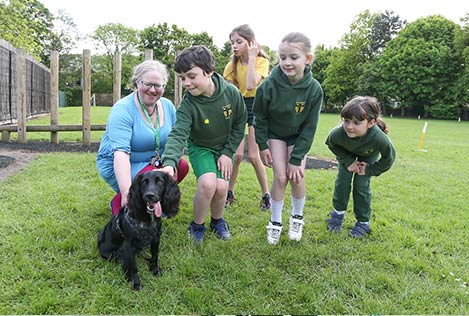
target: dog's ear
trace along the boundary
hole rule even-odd
[[[174,217],[177,213],[179,209],[179,204],[181,193],[178,185],[176,181],[171,177],[165,173],[163,177],[165,186],[165,188],[161,205],[163,210],[166,215],[170,218]]]
[[[140,195],[140,188],[142,180],[142,174],[138,174],[133,180],[129,189],[128,198],[128,206],[130,210],[134,210],[138,209],[140,202],[142,199]]]

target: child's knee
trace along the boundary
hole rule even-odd
[[[197,184],[198,190],[199,192],[210,195],[213,195],[217,189],[217,185],[216,182],[212,181],[209,180],[211,179],[203,179],[199,178],[198,185]]]
[[[237,152],[234,156],[234,163],[236,164],[240,164],[243,160],[244,159],[244,155],[242,154],[238,154]]]

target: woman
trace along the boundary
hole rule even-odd
[[[136,88],[134,92],[118,101],[113,107],[109,115],[105,133],[101,141],[96,161],[99,174],[111,187],[117,193],[111,202],[111,210],[115,216],[118,212],[120,207],[127,204],[127,197],[132,180],[139,173],[155,169],[160,166],[160,157],[163,152],[169,134],[176,120],[176,110],[174,104],[168,99],[162,97],[168,78],[168,72],[166,66],[159,61],[147,60],[136,66],[133,73],[132,82]],[[177,179],[179,183],[187,175],[189,167],[186,160],[180,159],[177,170]]]

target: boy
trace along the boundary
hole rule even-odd
[[[177,112],[177,121],[170,134],[162,156],[163,170],[172,176],[185,146],[187,146],[189,158],[195,175],[197,179],[197,189],[193,203],[194,220],[190,223],[188,233],[196,243],[202,243],[205,231],[205,220],[209,207],[211,211],[210,228],[220,240],[229,240],[231,237],[227,223],[223,218],[224,205],[227,194],[228,184],[232,171],[232,158],[244,135],[244,129],[247,116],[244,102],[241,94],[235,86],[226,82],[221,75],[215,72],[215,61],[212,53],[204,46],[200,45],[184,49],[176,58],[174,69],[180,79],[186,91]]]

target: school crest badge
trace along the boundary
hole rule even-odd
[[[305,101],[297,101],[295,105],[295,111],[296,113],[300,113],[304,111],[305,105]]]
[[[223,111],[225,119],[230,119],[232,115],[232,104],[229,104],[223,107]]]

